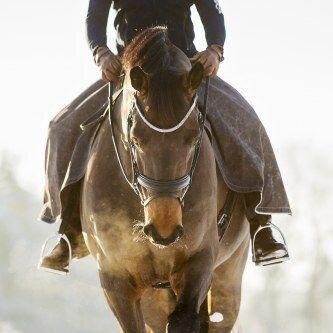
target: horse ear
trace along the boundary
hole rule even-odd
[[[131,84],[134,89],[140,92],[142,92],[144,89],[146,85],[147,79],[147,75],[138,65],[130,70],[130,74]]]
[[[187,81],[187,85],[189,89],[189,90],[193,91],[197,89],[200,85],[203,79],[204,75],[204,68],[202,64],[198,62],[196,62],[192,67],[192,68],[188,74]]]

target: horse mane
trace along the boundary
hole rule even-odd
[[[171,126],[180,121],[188,108],[183,87],[183,75],[186,71],[180,71],[178,67],[172,65],[178,60],[174,52],[175,46],[169,41],[167,28],[162,26],[156,26],[145,30],[138,34],[133,40],[125,49],[122,56],[122,64],[126,72],[130,71],[133,67],[139,66],[146,73],[148,78],[147,101],[150,111],[145,111],[147,117],[153,121],[166,126]]]

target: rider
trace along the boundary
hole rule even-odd
[[[206,76],[215,76],[223,59],[223,49],[225,38],[224,18],[217,0],[172,1],[168,0],[144,0],[140,1],[134,0],[90,0],[86,23],[87,38],[96,64],[101,70],[103,80],[114,82],[119,78],[122,67],[119,56],[127,45],[137,33],[148,27],[156,25],[164,25],[168,27],[170,40],[190,58],[192,62],[200,62],[204,67]],[[284,243],[277,241],[274,237],[270,226],[271,216],[256,213],[255,208],[260,199],[255,194],[244,195],[246,206],[246,216],[250,223],[250,231],[252,242],[256,231],[260,230],[254,243],[254,256],[256,263],[276,263],[288,258],[288,252]],[[62,238],[51,253],[42,259],[41,266],[62,271],[66,271],[69,261],[69,248]],[[191,4],[195,4],[205,29],[205,33],[208,47],[202,52],[197,52],[194,43],[194,31],[190,10]],[[111,4],[116,11],[114,25],[117,32],[117,45],[118,55],[113,53],[107,46],[106,30]],[[69,232],[65,232],[71,244],[74,257],[81,257],[85,255],[79,248],[80,241]],[[76,222],[63,221],[59,231],[68,230],[69,225]]]

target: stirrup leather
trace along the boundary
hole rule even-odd
[[[38,265],[38,269],[44,271],[60,275],[67,275],[69,272],[70,264],[72,260],[72,248],[70,242],[68,238],[65,234],[60,234],[56,233],[56,234],[51,236],[47,238],[42,247],[39,263]],[[62,238],[65,241],[68,247],[69,251],[69,263],[67,268],[63,270],[59,270],[43,267],[42,264],[45,254],[45,250],[47,245],[50,241],[56,239],[59,243]]]
[[[255,264],[257,266],[265,266],[277,264],[281,263],[290,259],[286,241],[284,236],[282,232],[277,226],[270,222],[263,226],[259,226],[259,227],[256,231],[253,237],[252,244],[252,260]],[[257,255],[255,249],[255,244],[257,237],[258,234],[263,230],[268,228],[277,230],[280,235],[287,252],[284,256],[280,257],[273,257],[265,259],[259,259]]]

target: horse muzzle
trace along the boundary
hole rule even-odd
[[[158,197],[148,203],[144,208],[146,224],[142,230],[152,243],[163,246],[167,246],[178,241],[183,236],[184,232],[182,224],[182,207],[178,199],[170,196],[163,197]]]

